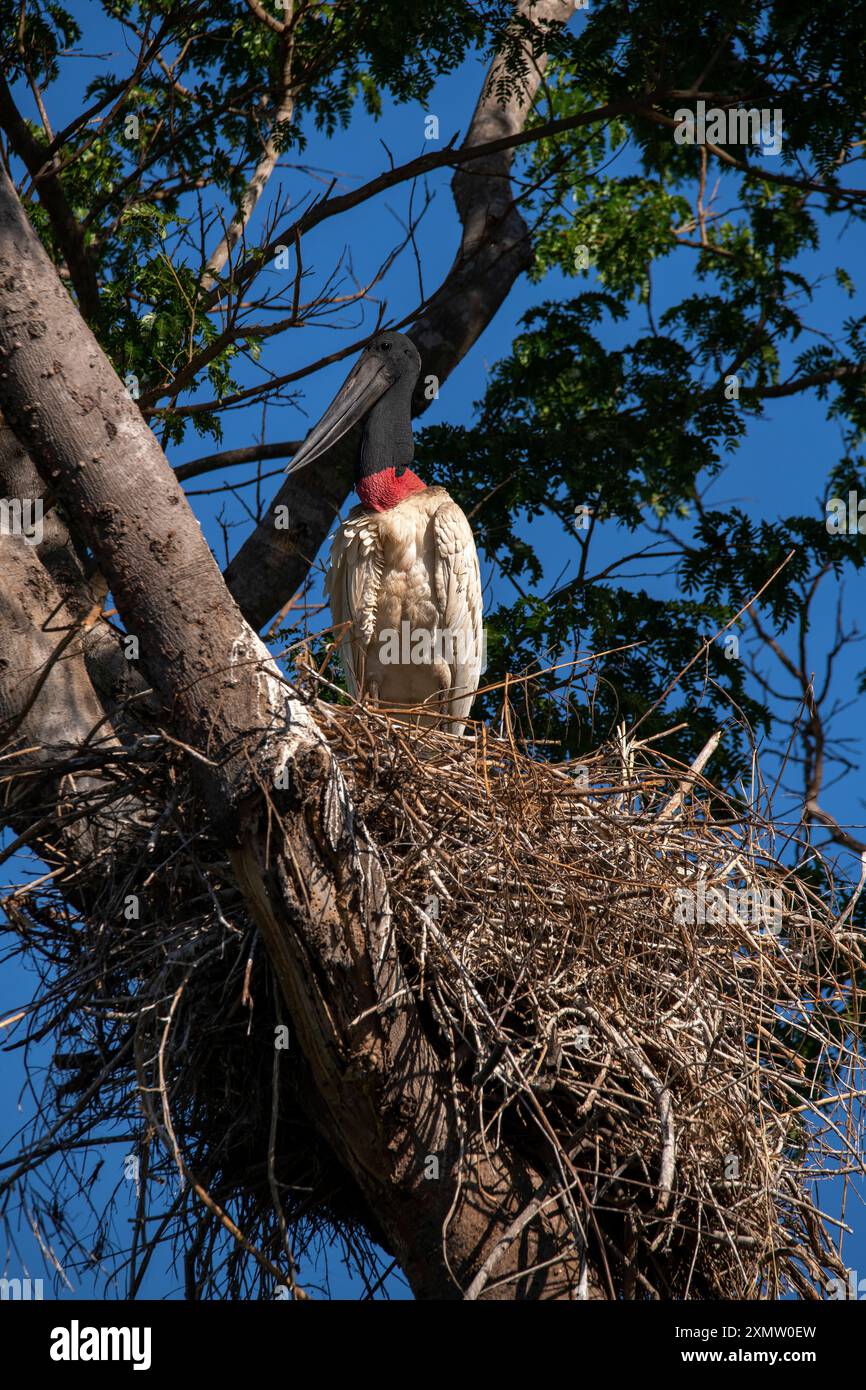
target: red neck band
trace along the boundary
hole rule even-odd
[[[398,478],[393,467],[380,470],[359,480],[356,485],[356,490],[363,506],[368,510],[379,512],[387,511],[412,494],[425,488],[426,484],[407,467]]]

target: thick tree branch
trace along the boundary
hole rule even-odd
[[[21,504],[42,506],[42,538],[33,549],[70,616],[79,626],[87,673],[99,698],[110,711],[119,703],[136,695],[136,713],[146,709],[155,714],[154,702],[146,695],[147,688],[134,662],[126,660],[118,635],[99,611],[107,590],[103,577],[98,572],[88,573],[85,554],[76,543],[27,451],[0,414],[0,497],[17,500]]]
[[[80,639],[80,623],[68,608],[39,560],[35,547],[22,536],[0,532],[0,561],[4,580],[0,593],[0,629],[3,645],[3,659],[0,663],[0,736],[5,742],[11,738],[26,750],[27,765],[53,766],[60,757],[78,751],[95,737],[102,743],[113,742],[113,732],[86,673]]]
[[[472,347],[500,307],[517,278],[532,265],[532,249],[529,230],[516,205],[509,177],[515,147],[501,143],[525,133],[524,125],[534,103],[547,61],[544,54],[530,64],[526,80],[503,100],[499,88],[505,81],[507,65],[504,53],[494,59],[478,101],[461,152],[484,145],[490,152],[482,159],[459,165],[452,181],[452,191],[462,227],[461,245],[448,275],[412,329],[412,337],[422,356],[425,372],[444,380]],[[574,12],[570,0],[523,0],[516,6],[516,15],[537,25],[565,24]],[[421,380],[416,392],[415,409],[419,414],[429,405]]]
[[[88,255],[83,232],[68,204],[60,182],[55,174],[44,174],[39,184],[39,197],[48,215],[70,275],[82,313],[88,322],[96,323],[100,308],[98,284],[95,271]],[[0,73],[0,123],[8,136],[11,145],[34,179],[44,168],[46,151],[35,139],[18,111],[5,78]]]
[[[3,747],[3,820],[49,863],[66,861],[70,854],[93,855],[107,840],[117,843],[127,809],[79,755],[89,751],[98,765],[104,752],[118,746],[114,731],[89,678],[83,655],[82,621],[67,607],[32,545],[22,536],[0,532],[0,652],[0,743]],[[56,820],[46,824],[43,813],[46,803],[56,805]],[[106,791],[113,809],[105,811]]]

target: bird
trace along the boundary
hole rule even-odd
[[[421,369],[421,356],[409,337],[396,331],[379,332],[364,350],[336,396],[305,439],[285,471],[292,475],[319,457],[362,420],[354,485],[359,499],[333,536],[325,585],[349,694],[362,701],[387,709],[394,717],[462,735],[477,689],[483,654],[483,598],[478,556],[469,520],[444,487],[426,484],[409,466],[415,460],[410,401]]]

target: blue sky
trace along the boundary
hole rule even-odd
[[[748,437],[710,493],[716,504],[735,501],[754,516],[823,509],[825,474],[842,452],[839,428],[825,419],[824,407],[811,396],[771,402],[765,419],[750,428]],[[357,109],[349,129],[327,140],[312,131],[301,161],[339,179],[336,192],[352,188],[388,166],[383,140],[398,163],[435,146],[424,141],[425,116],[439,116],[441,143],[467,126],[478,92],[481,68],[469,64],[440,83],[424,107],[387,109],[378,123]],[[568,295],[594,281],[570,282],[554,272],[540,287],[521,280],[466,360],[443,386],[424,423],[470,422],[474,403],[483,395],[488,370],[508,352],[522,313],[543,299]],[[348,249],[357,279],[364,282],[400,235],[400,220],[407,218],[408,184],[364,205],[349,216],[324,223],[305,243],[305,263],[321,280]],[[419,229],[418,242],[426,291],[441,281],[456,251],[458,230],[446,170],[430,178],[434,200]],[[290,371],[361,336],[375,320],[375,303],[349,327],[310,326],[301,333],[286,332],[268,354],[273,370]],[[350,363],[337,363],[304,382],[302,406],[271,406],[263,423],[268,440],[300,437],[323,409],[346,374]],[[29,1104],[19,1052],[0,1054],[0,1145],[13,1134]],[[387,299],[387,317],[399,322],[419,299],[416,264],[410,252],[399,259],[375,294]],[[75,115],[84,81],[113,59],[89,56],[76,59],[71,76],[48,93],[50,114],[58,125]],[[665,263],[654,278],[654,308],[657,315],[694,285],[688,253],[679,252]],[[863,257],[862,231],[850,231],[841,247],[830,237],[802,263],[805,273],[831,276],[836,263],[857,264]],[[85,34],[81,47],[88,56],[118,52],[118,37],[93,4],[71,4]],[[559,526],[541,520],[529,532],[538,541],[550,579],[578,558]],[[816,331],[838,332],[841,318],[859,309],[828,281],[808,316]],[[0,969],[0,1020],[31,997],[33,981],[17,964]],[[226,415],[223,448],[245,445],[260,437],[263,422],[260,406]],[[864,814],[860,781],[854,776],[834,789],[827,803],[840,821],[862,825]],[[857,1228],[844,1249],[849,1264],[866,1272],[866,1221],[859,1201],[850,1202],[846,1219]],[[202,496],[193,501],[209,543],[223,560],[222,536],[217,518],[225,499]],[[853,698],[855,673],[865,661],[858,648],[842,657],[837,675],[839,693]],[[155,1265],[143,1291],[153,1297],[176,1296],[178,1281],[170,1271]],[[169,456],[174,465],[213,451],[219,446],[192,436]],[[818,652],[833,635],[830,594],[818,607],[815,637]],[[836,733],[858,739],[862,729],[862,705],[855,701],[840,719]],[[94,1200],[115,1185],[124,1148],[121,1144],[107,1159]],[[625,538],[613,524],[600,536],[598,562],[621,553]],[[240,506],[228,498],[232,551],[251,528]],[[330,1292],[333,1297],[356,1297],[358,1287],[333,1263]],[[609,346],[626,341],[646,311],[637,308],[630,323],[603,330]],[[74,1278],[77,1296],[103,1296],[98,1270]],[[304,191],[307,179],[289,166],[279,173],[284,192]],[[3,867],[13,883],[39,870],[22,858]],[[485,575],[491,602],[512,597],[489,569]],[[838,1211],[840,1184],[827,1184],[823,1200],[828,1211]],[[639,582],[667,595],[677,587],[669,576]],[[21,1248],[39,1275],[33,1239],[24,1231]],[[255,476],[255,466],[225,473],[234,484]],[[217,486],[220,473],[191,482],[190,490]],[[848,594],[850,616],[862,607],[862,591]],[[267,497],[280,481],[272,478],[263,484]],[[250,230],[253,237],[262,223],[261,209]],[[782,797],[777,808],[783,817],[790,808]],[[580,428],[576,421],[574,446],[579,448]],[[43,1056],[50,1055],[51,1040],[42,1045]],[[402,1296],[395,1283],[391,1296]]]

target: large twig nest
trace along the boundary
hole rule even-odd
[[[480,729],[462,739],[390,721],[383,713],[319,704],[319,721],[386,865],[394,930],[408,987],[458,1100],[468,1149],[520,1144],[547,1178],[523,1221],[556,1202],[572,1235],[613,1296],[705,1298],[812,1296],[843,1269],[816,1202],[813,1178],[860,1163],[853,1119],[860,1086],[856,1047],[844,1019],[860,958],[858,938],[834,909],[830,881],[775,861],[769,824],[756,808],[731,801],[651,747],[625,743],[600,751],[581,769],[542,762]],[[272,1041],[282,1015],[269,968],[223,857],[209,835],[177,748],[149,744],[112,757],[114,771],[147,805],[139,837],[98,880],[80,863],[6,902],[15,947],[36,961],[44,978],[37,1006],[26,1021],[31,1040],[52,1033],[58,1043],[40,1114],[22,1151],[27,1209],[73,1259],[80,1236],[55,1220],[54,1197],[69,1179],[87,1183],[94,1137],[127,1132],[136,1165],[135,1248],[128,1269],[134,1289],[154,1245],[168,1241],[183,1257],[187,1290],[207,1295],[269,1294],[321,1240],[336,1238],[372,1289],[383,1269],[371,1244],[380,1236],[360,1194],[304,1117],[302,1058],[281,1063]],[[67,1140],[53,1169],[38,1147],[60,1114]],[[165,1185],[178,1165],[186,1178],[166,1199]],[[128,916],[131,897],[143,903],[139,918]],[[75,889],[100,881],[95,898]],[[112,1242],[102,1221],[103,1259]]]

